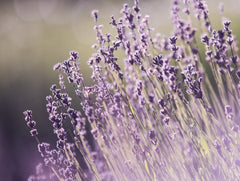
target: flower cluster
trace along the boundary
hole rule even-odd
[[[240,107],[240,85],[239,80],[240,76],[238,50],[236,39],[230,28],[231,22],[223,16],[223,28],[217,31],[211,23],[206,2],[202,0],[173,0],[173,6],[171,12],[174,29],[172,35],[168,38],[159,34],[154,35],[153,29],[149,27],[149,16],[142,16],[138,0],[134,0],[136,4],[132,7],[125,3],[121,11],[122,16],[117,20],[113,15],[110,23],[116,31],[115,35],[103,34],[102,25],[98,25],[98,11],[94,10],[91,15],[94,17],[97,43],[92,46],[96,51],[89,59],[88,63],[92,70],[93,85],[87,86],[81,73],[78,52],[71,51],[69,59],[55,65],[53,69],[59,72],[59,85],[54,84],[50,89],[52,94],[46,97],[47,103],[46,107],[57,138],[56,149],[47,143],[38,141],[38,149],[43,158],[44,164],[50,168],[58,180],[202,180],[236,180],[240,179],[239,169],[240,165],[239,152],[240,147],[239,118],[238,111]],[[82,110],[75,109],[66,88],[65,78],[74,89]],[[32,119],[32,112],[28,110],[24,112],[26,123],[31,129],[31,135],[37,137],[36,123]],[[31,176],[28,180],[41,180],[36,176]],[[116,57],[119,52],[125,55],[122,57]],[[182,11],[187,20],[181,18]],[[71,123],[71,128],[67,127]]]
[[[22,113],[25,115],[25,120],[27,125],[31,130],[30,132],[31,136],[35,136],[35,138],[38,134],[37,129],[35,129],[36,123],[32,118],[32,112],[31,110],[27,110]]]

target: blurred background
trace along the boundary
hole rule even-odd
[[[29,130],[26,126],[22,112],[27,109],[33,109],[33,119],[37,121],[37,127],[39,131],[40,140],[54,143],[55,135],[53,135],[50,123],[45,108],[45,97],[50,94],[49,87],[54,83],[58,83],[58,73],[52,71],[52,67],[58,62],[67,59],[71,50],[78,51],[81,61],[81,68],[86,79],[91,75],[86,62],[93,52],[91,45],[96,42],[95,33],[93,29],[94,23],[90,13],[94,9],[99,9],[99,22],[104,25],[103,31],[106,33],[112,31],[109,23],[111,15],[119,16],[119,12],[122,7],[123,3],[128,3],[132,6],[134,0],[65,0],[7,0],[5,1],[0,1],[0,181],[25,181],[30,174],[35,173],[35,166],[41,159],[40,155],[38,154],[35,139],[30,136]],[[170,35],[172,30],[171,19],[169,13],[171,0],[140,0],[140,5],[143,14],[149,14],[151,27],[155,27],[155,32],[160,32],[161,34]],[[225,15],[232,20],[232,26],[233,32],[240,40],[240,25],[239,12],[240,0],[222,0],[221,2],[225,3]],[[209,0],[210,16],[214,25],[220,27],[221,20],[218,9],[220,0]]]

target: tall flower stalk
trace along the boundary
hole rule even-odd
[[[25,119],[31,130],[31,135],[36,138],[39,152],[43,158],[44,164],[50,168],[58,180],[167,180],[240,180],[239,133],[239,116],[240,76],[238,50],[236,39],[230,28],[231,22],[224,17],[222,11],[223,26],[221,30],[216,30],[211,23],[206,2],[202,0],[173,0],[171,11],[172,21],[174,25],[173,33],[169,38],[155,33],[149,25],[149,16],[142,16],[138,0],[135,0],[135,5],[131,7],[125,3],[121,12],[122,16],[118,19],[112,16],[110,24],[116,30],[114,35],[103,33],[102,26],[98,24],[98,11],[94,10],[92,14],[94,18],[97,41],[92,47],[97,51],[90,58],[88,63],[92,70],[93,85],[86,86],[79,65],[79,56],[77,52],[70,52],[70,58],[55,65],[53,69],[59,72],[59,85],[54,85],[50,88],[52,95],[47,96],[47,111],[55,133],[58,139],[55,147],[38,139],[38,133],[30,110],[24,111]],[[75,109],[66,88],[64,76],[73,87],[83,111]],[[47,177],[42,173],[30,177],[29,180],[42,180]],[[72,128],[66,127],[67,122],[71,122]],[[115,55],[120,53],[124,54],[123,58]],[[94,144],[90,144],[91,139],[95,140]]]

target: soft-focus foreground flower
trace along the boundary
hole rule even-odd
[[[102,33],[102,26],[98,24],[98,10],[92,12],[95,23],[97,43],[92,46],[96,51],[89,59],[88,63],[92,70],[92,79],[94,83],[90,86],[86,86],[79,65],[79,56],[77,52],[70,52],[70,58],[55,65],[53,69],[59,72],[59,84],[50,88],[52,94],[46,97],[47,103],[46,108],[55,133],[58,139],[56,145],[51,145],[38,139],[38,132],[30,110],[24,111],[25,119],[32,135],[38,141],[38,149],[43,159],[44,165],[49,167],[58,180],[148,180],[161,181],[182,180],[240,180],[240,159],[239,112],[240,104],[239,99],[240,87],[239,80],[240,76],[238,50],[236,39],[230,27],[231,22],[222,15],[223,22],[222,29],[218,30],[213,27],[209,17],[206,1],[200,0],[174,0],[171,10],[171,15],[174,26],[172,35],[168,38],[159,34],[154,35],[153,29],[149,27],[149,16],[143,16],[140,10],[138,0],[132,8],[126,3],[121,11],[122,16],[117,20],[113,15],[110,23],[116,31],[115,35]],[[72,85],[79,100],[82,110],[75,109],[66,87],[66,80]],[[50,180],[43,172],[38,171],[35,176],[31,176],[28,180]],[[117,52],[123,53],[125,57],[116,57]],[[69,121],[73,127],[67,127]]]

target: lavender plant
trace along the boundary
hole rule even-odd
[[[31,135],[36,138],[39,150],[45,165],[49,167],[58,180],[155,180],[240,180],[240,153],[239,116],[240,76],[238,50],[236,39],[230,28],[231,21],[225,18],[222,10],[223,28],[217,31],[211,23],[206,2],[202,0],[173,0],[171,15],[174,26],[172,34],[169,38],[159,34],[154,35],[153,29],[149,25],[149,16],[142,16],[138,0],[135,0],[135,5],[131,8],[125,3],[121,12],[122,16],[118,19],[112,16],[110,24],[116,31],[115,35],[103,33],[102,26],[98,24],[98,11],[94,10],[92,14],[94,18],[97,41],[92,47],[97,51],[90,58],[88,63],[92,70],[93,86],[86,86],[79,65],[79,56],[77,52],[70,52],[70,58],[55,65],[53,69],[59,72],[59,85],[54,85],[50,88],[52,95],[47,96],[47,111],[57,138],[56,148],[52,145],[39,140],[35,122],[32,118],[32,111],[28,110],[24,112],[26,122],[30,128]],[[64,77],[74,89],[83,111],[75,109],[67,90]],[[40,180],[49,179],[42,171],[38,171],[36,176],[31,176],[28,180]],[[90,144],[89,134],[94,140],[94,144]],[[115,55],[122,53],[125,55],[120,58]],[[70,121],[72,128],[65,127]],[[90,130],[86,128],[90,124]]]

